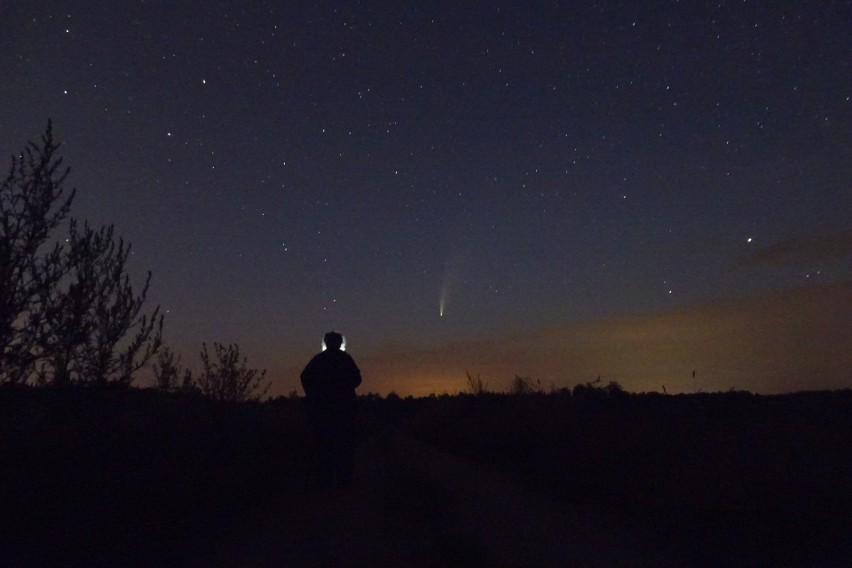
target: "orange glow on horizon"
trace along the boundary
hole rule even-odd
[[[601,382],[617,381],[630,392],[666,391],[672,393],[726,391],[732,388],[765,394],[806,390],[852,388],[852,354],[847,347],[852,343],[852,282],[798,289],[752,298],[715,302],[678,311],[618,317],[533,330],[527,334],[507,336],[428,347],[386,346],[352,354],[361,368],[364,382],[357,392],[422,396],[459,393],[467,389],[466,372],[481,376],[491,391],[507,391],[515,375],[539,379],[544,389],[572,387],[601,377]],[[298,369],[291,369],[281,376],[290,377],[290,385],[272,386],[283,395],[298,386]]]

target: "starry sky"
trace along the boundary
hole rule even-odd
[[[710,391],[735,387],[761,392],[852,387],[852,87],[849,2],[502,2],[380,2],[36,1],[0,4],[0,146],[9,156],[41,133],[50,117],[78,193],[71,214],[96,224],[112,224],[133,246],[132,273],[141,287],[145,270],[154,272],[148,302],[166,311],[166,340],[192,366],[202,342],[238,343],[252,366],[268,368],[275,395],[298,388],[298,373],[331,328],[342,332],[364,375],[363,391],[425,394],[463,389],[467,370],[499,390],[518,374],[560,387],[591,379],[618,380],[627,390]]]

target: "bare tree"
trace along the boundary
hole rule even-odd
[[[51,233],[68,217],[75,190],[65,190],[64,183],[71,170],[62,167],[62,159],[56,155],[59,145],[53,141],[52,124],[48,122],[47,130],[41,138],[41,144],[30,142],[19,155],[12,157],[9,173],[0,187],[0,382],[18,382],[26,380],[34,370],[41,351],[38,332],[43,326],[44,306],[67,268],[62,259],[62,249],[58,243],[48,244]]]
[[[53,234],[67,219],[74,193],[62,189],[70,170],[62,168],[50,121],[41,145],[30,143],[19,157],[13,157],[10,172],[0,190],[0,382],[20,382],[30,380],[63,384],[74,381],[115,381],[130,384],[133,374],[152,357],[160,346],[163,320],[158,307],[150,315],[140,313],[150,282],[150,272],[140,294],[134,294],[126,269],[131,247],[115,237],[113,226],[95,230],[84,224],[81,231],[74,219],[68,222],[68,239],[57,239]]]
[[[238,344],[230,344],[226,347],[221,344],[213,342],[215,360],[209,355],[206,343],[202,345],[201,357],[203,370],[195,383],[202,394],[217,400],[241,401],[258,400],[265,396],[270,386],[270,382],[264,383],[266,370],[247,368],[247,357],[241,356]]]

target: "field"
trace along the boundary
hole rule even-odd
[[[198,396],[109,387],[36,388],[0,387],[0,566],[377,566],[848,566],[852,560],[852,391],[759,396],[741,392],[672,396],[598,392],[509,395],[495,394],[411,398],[361,396],[355,484],[349,488],[327,491],[312,482],[315,454],[300,398],[241,404],[217,403]]]

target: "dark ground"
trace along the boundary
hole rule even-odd
[[[852,392],[807,393],[770,398],[738,393],[681,396],[635,395],[572,397],[570,393],[441,397],[406,400],[363,397],[355,485],[343,490],[321,492],[312,482],[312,450],[300,401],[283,399],[261,404],[219,404],[199,397],[114,388],[6,388],[0,389],[0,566],[850,566],[852,556]]]

